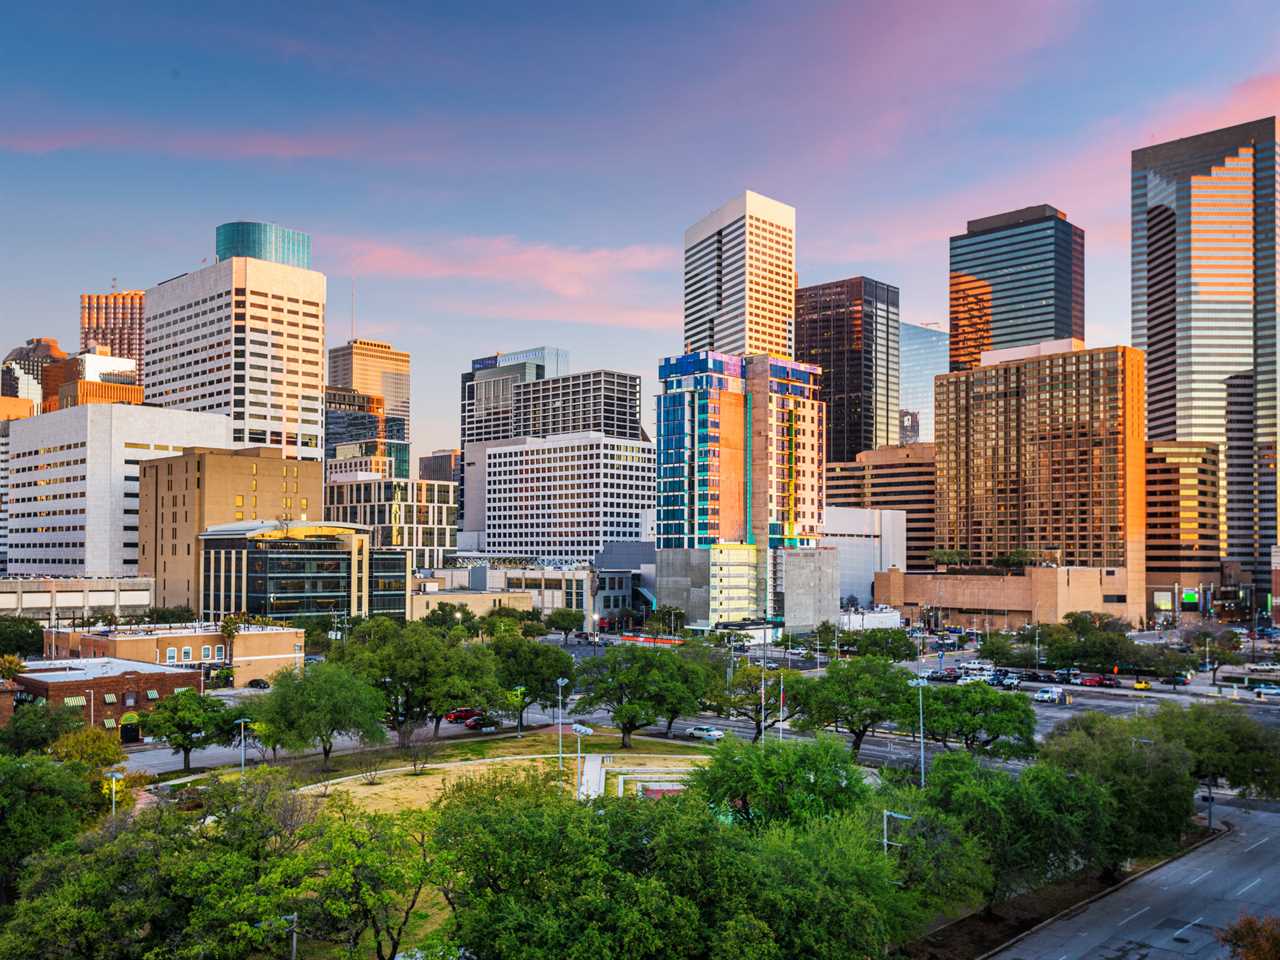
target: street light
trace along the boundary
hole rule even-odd
[[[556,679],[557,691],[557,718],[558,740],[558,769],[563,771],[563,690],[569,681],[567,677],[560,677]]]
[[[924,678],[918,678],[907,681],[909,686],[917,688],[919,703],[919,729],[920,751],[920,786],[923,790],[925,786],[925,757],[924,734],[923,699],[923,689],[929,685],[928,680]]]
[[[107,773],[107,777],[111,782],[111,814],[113,821],[116,815],[116,794],[118,782],[124,778],[124,774],[118,771],[112,771]]]
[[[240,769],[242,781],[245,775],[246,761],[246,751],[245,724],[252,722],[250,718],[241,717],[236,721],[240,727],[240,748],[241,756]]]
[[[884,808],[883,813],[882,840],[883,846],[883,852],[887,856],[889,846],[902,846],[902,844],[888,840],[889,823],[890,819],[909,821],[913,819],[913,817]]]
[[[581,740],[582,736],[590,736],[594,733],[593,729],[582,724],[574,723],[571,728],[577,739],[577,772],[576,779],[577,783],[576,796],[581,799],[582,783],[582,763]]]

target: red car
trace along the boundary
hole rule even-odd
[[[483,717],[483,711],[475,708],[458,708],[445,715],[445,719],[451,724],[464,723],[474,718]]]
[[[1098,675],[1085,675],[1079,682],[1081,686],[1092,687],[1099,687],[1104,686],[1104,678]]]
[[[498,726],[498,721],[477,712],[478,713],[465,721],[465,728],[471,730],[477,730],[486,727],[494,727]]]
[[[1111,688],[1118,688],[1122,686],[1120,680],[1116,677],[1112,675],[1103,675],[1101,678],[1101,686]]]

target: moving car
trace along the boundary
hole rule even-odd
[[[1138,690],[1148,690],[1152,689],[1152,685],[1149,680],[1141,679],[1136,679],[1133,685],[1133,689]]]
[[[483,717],[483,711],[475,708],[458,708],[445,714],[445,720],[452,724],[464,723],[474,718]]]
[[[466,729],[473,730],[478,730],[488,728],[496,728],[500,726],[500,722],[496,719],[480,714],[478,714],[466,720],[464,725]]]
[[[1121,687],[1121,681],[1114,675],[1107,674],[1100,677],[1102,687],[1115,688]]]
[[[1161,678],[1160,683],[1164,685],[1175,686],[1182,686],[1189,685],[1190,682],[1186,676],[1178,674],[1172,676]]]
[[[806,650],[803,648],[797,647],[793,647],[786,650],[786,655],[793,657],[802,657],[806,654]]]
[[[691,739],[697,739],[709,742],[716,742],[724,738],[724,732],[715,726],[709,725],[696,725],[685,730],[685,736]]]
[[[1252,663],[1246,664],[1246,670],[1250,672],[1267,672],[1280,670],[1280,664],[1273,661],[1264,661],[1262,662]]]
[[[1035,702],[1051,703],[1055,703],[1062,699],[1064,694],[1062,688],[1057,686],[1043,687],[1034,694],[1033,698]]]
[[[1262,684],[1253,688],[1254,692],[1260,695],[1273,696],[1280,695],[1280,685],[1274,684]]]

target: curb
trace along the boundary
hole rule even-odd
[[[977,960],[990,960],[1000,953],[1016,945],[1028,937],[1051,924],[1108,896],[1135,881],[1161,868],[1169,863],[1182,858],[1210,842],[1226,835],[1234,829],[1229,822],[1224,820],[1220,829],[1203,838],[1191,846],[1172,855],[1077,903],[1070,906],[974,959]]]

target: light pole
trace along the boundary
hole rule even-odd
[[[582,724],[575,723],[571,728],[577,739],[577,770],[576,779],[577,785],[575,794],[577,798],[581,799],[582,785],[582,761],[581,740],[583,736],[591,736],[593,733],[593,729]]]
[[[556,679],[557,691],[557,720],[558,742],[558,769],[563,771],[563,690],[569,681],[567,677],[560,677]]]
[[[116,814],[116,806],[117,786],[118,782],[124,778],[124,774],[118,771],[112,771],[106,774],[111,783],[111,815],[114,821]]]
[[[924,735],[923,696],[923,689],[929,685],[928,680],[924,678],[918,678],[907,681],[909,686],[917,688],[919,704],[919,730],[920,752],[920,786],[923,790],[925,786],[925,758]]]
[[[246,765],[246,750],[245,727],[247,723],[251,722],[251,718],[246,718],[242,717],[235,721],[239,724],[240,730],[240,769],[242,781],[245,775]]]
[[[901,846],[902,844],[888,840],[890,818],[892,819],[907,821],[914,819],[910,816],[884,808],[883,813],[882,836],[883,852],[887,856],[889,846]]]

